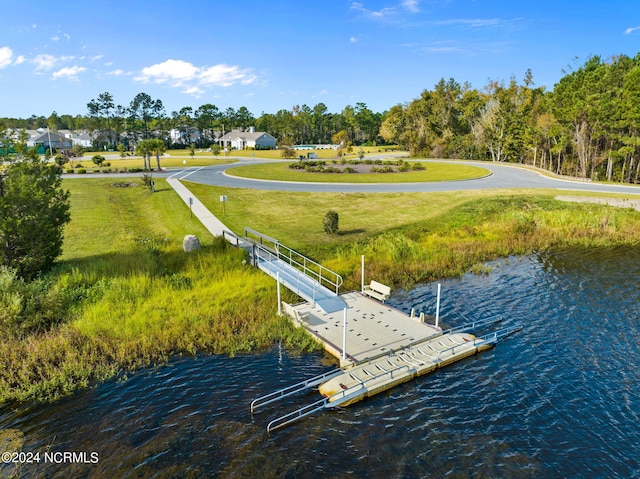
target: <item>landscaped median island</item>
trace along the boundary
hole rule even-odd
[[[245,178],[281,181],[340,183],[408,183],[423,182],[456,181],[480,178],[490,174],[489,170],[479,166],[442,162],[407,161],[406,159],[389,159],[383,160],[355,159],[353,160],[303,160],[295,162],[285,162],[267,163],[234,167],[226,170],[226,174]]]
[[[306,351],[319,348],[310,337],[276,314],[275,281],[243,262],[243,253],[210,236],[196,219],[190,219],[188,209],[163,179],[156,179],[156,194],[141,186],[114,186],[118,179],[86,178],[65,180],[63,186],[71,191],[71,221],[65,232],[64,254],[55,270],[30,292],[10,283],[20,295],[38,294],[61,307],[53,327],[3,339],[0,345],[0,400],[51,400],[101,380],[126,375],[128,371],[158,363],[180,354],[233,354],[264,349],[280,340],[289,350]],[[458,275],[471,269],[481,273],[486,260],[566,245],[597,246],[640,243],[640,211],[590,203],[567,203],[553,199],[557,191],[496,190],[441,193],[322,194],[221,188],[187,183],[192,192],[232,229],[240,234],[245,225],[255,228],[312,257],[346,277],[343,290],[360,289],[360,255],[366,255],[367,276],[387,284],[410,286],[418,282]],[[329,209],[340,213],[340,231],[331,235],[323,231],[323,218]],[[182,240],[185,234],[196,234],[204,245],[201,250],[187,254],[182,251]],[[226,214],[223,219],[219,195],[227,195]],[[292,293],[284,292],[283,301],[294,302]]]

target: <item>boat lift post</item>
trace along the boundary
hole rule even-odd
[[[437,301],[436,308],[435,325],[436,329],[438,327],[439,319],[440,307],[441,289],[441,285],[442,284],[438,283],[437,290]]]
[[[342,355],[342,359],[346,361],[346,345],[347,323],[347,308],[343,308],[343,338]]]
[[[361,293],[364,293],[365,275],[365,269],[364,267],[365,257],[363,254],[361,257]]]

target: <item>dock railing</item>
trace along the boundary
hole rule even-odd
[[[264,260],[269,261],[276,259],[288,264],[328,289],[333,290],[338,296],[340,286],[343,284],[343,278],[337,273],[306,257],[300,253],[282,244],[276,239],[270,237],[248,227],[244,227],[245,239],[253,243],[255,247],[256,256]]]
[[[258,408],[292,395],[304,390],[310,388],[339,375],[343,373],[343,369],[337,369],[319,375],[301,382],[288,386],[276,391],[258,398],[252,401],[250,408],[252,414],[256,412]]]
[[[468,322],[460,326],[454,327],[447,330],[442,333],[446,334],[464,332],[472,331],[488,327],[493,325],[499,322],[502,322],[504,318],[501,316],[498,315],[490,317],[481,319]]]
[[[522,329],[522,325],[518,323],[514,325],[508,326],[485,335],[468,342],[462,342],[440,351],[437,357],[438,362],[442,360],[441,356],[445,353],[449,352],[453,355],[458,347],[460,348],[471,345],[474,347],[482,346],[484,344],[494,345],[501,340],[514,333]]]
[[[227,230],[223,230],[222,233],[223,238],[229,243],[235,247],[239,247],[240,245],[241,238],[234,234],[234,233]]]

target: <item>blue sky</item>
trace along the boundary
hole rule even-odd
[[[602,2],[598,1],[406,0],[228,0],[224,1],[68,0],[60,2],[27,0],[7,2],[1,8],[0,51],[0,117],[60,114],[87,114],[86,103],[108,90],[117,104],[127,105],[137,93],[144,92],[163,101],[167,114],[184,107],[212,103],[221,108],[246,106],[255,116],[298,105],[324,103],[332,113],[362,101],[379,113],[398,103],[408,102],[445,77],[480,88],[490,80],[521,79],[530,67],[536,85],[551,89],[567,69],[580,67],[589,56],[634,55],[640,53],[640,6],[636,0]]]

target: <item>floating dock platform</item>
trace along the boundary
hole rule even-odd
[[[244,238],[226,231],[222,233],[231,244],[245,249],[252,264],[276,280],[279,310],[291,317],[298,326],[304,328],[331,354],[340,361],[339,368],[260,397],[252,402],[250,407],[252,415],[265,406],[311,388],[317,388],[323,398],[268,422],[267,433],[319,411],[349,405],[447,365],[492,347],[505,337],[521,329],[519,324],[504,327],[479,337],[471,333],[497,325],[503,318],[488,318],[445,331],[438,327],[439,307],[439,291],[435,325],[426,323],[423,316],[408,315],[383,303],[390,293],[388,286],[372,281],[367,288],[364,284],[364,256],[363,269],[362,292],[338,293],[343,281],[341,276],[264,234],[246,227]],[[281,302],[280,285],[296,293],[304,302],[294,305]]]
[[[366,361],[443,333],[440,328],[422,321],[417,317],[412,317],[392,307],[366,296],[359,292],[351,292],[339,295],[347,306],[346,329],[346,336],[344,331],[345,319],[344,310],[328,313],[318,306],[306,302],[295,305],[284,305],[284,312],[295,320],[296,324],[306,329],[324,348],[328,352],[340,360],[340,365],[344,367]]]
[[[504,327],[479,337],[470,331],[485,330],[503,321],[501,317],[488,318],[445,331],[382,303],[369,298],[357,292],[340,295],[349,308],[345,311],[326,313],[320,308],[311,304],[284,305],[285,311],[301,327],[307,329],[326,350],[340,360],[340,368],[260,397],[251,403],[252,414],[267,405],[315,387],[323,397],[317,401],[270,421],[267,426],[267,433],[320,411],[347,406],[477,353],[491,348],[501,340],[523,328],[518,324]]]

